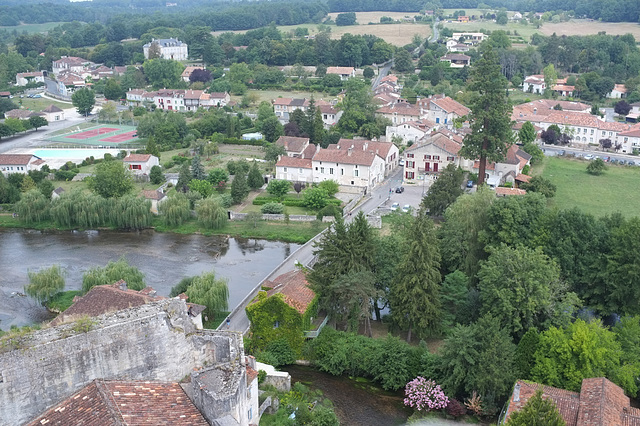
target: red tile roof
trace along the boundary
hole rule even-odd
[[[309,305],[315,297],[315,293],[311,289],[304,273],[300,270],[294,270],[276,277],[273,281],[267,281],[263,286],[271,288],[267,292],[268,297],[278,293],[282,294],[286,303],[302,314],[304,313]]]
[[[335,149],[339,147],[343,149],[353,146],[357,150],[367,150],[376,153],[384,159],[386,159],[390,150],[394,144],[390,142],[383,142],[366,140],[352,139],[340,139],[337,145],[333,144],[329,145],[328,148]]]
[[[327,67],[327,69],[326,73],[328,74],[349,75],[353,73],[355,68],[351,67]]]
[[[151,154],[134,154],[132,153],[125,157],[123,161],[126,162],[147,162],[151,158]]]
[[[202,415],[188,397],[178,383],[123,381],[108,381],[97,379],[69,398],[53,407],[29,424],[29,426],[56,425],[62,426],[75,425],[97,426],[116,425],[164,425],[207,426],[208,424]]]
[[[498,186],[495,190],[497,196],[521,195],[525,195],[527,193],[525,190],[517,188],[499,187]]]
[[[85,315],[93,317],[106,313],[131,308],[162,299],[162,297],[155,297],[148,295],[149,290],[144,293],[133,290],[121,290],[119,286],[122,280],[115,284],[95,286],[85,295],[76,299],[70,307],[52,321],[51,324],[55,326],[67,321],[75,319]],[[147,289],[152,290],[149,286]]]
[[[312,169],[312,158],[303,158],[295,157],[283,156],[276,162],[276,167],[286,167],[299,168]]]
[[[291,152],[300,153],[305,149],[310,140],[309,138],[298,137],[284,136],[280,136],[278,140],[276,141],[276,145],[283,146],[287,152]]]
[[[34,155],[28,154],[0,154],[0,165],[28,165]]]
[[[376,113],[383,114],[390,114],[407,115],[411,116],[420,117],[421,113],[419,108],[407,102],[397,102],[390,105],[384,106],[375,111]]]
[[[321,149],[313,156],[313,161],[323,161],[332,163],[353,164],[367,166],[371,166],[378,155],[374,152],[355,149],[351,149],[347,146],[336,149],[334,144],[333,148],[330,144],[327,149]]]
[[[160,191],[156,190],[143,190],[143,194],[146,199],[155,200],[160,200],[166,197],[166,194]]]
[[[447,96],[442,98],[434,98],[430,101],[448,113],[454,113],[460,117],[468,115],[471,111],[471,110],[453,99]]]

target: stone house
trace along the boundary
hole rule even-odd
[[[438,129],[440,127],[436,123],[425,119],[410,121],[393,126],[386,126],[386,133],[385,137],[387,141],[392,141],[394,137],[398,137],[402,138],[402,143],[406,144],[409,142],[415,143],[427,135]]]
[[[627,93],[628,91],[624,84],[615,84],[613,90],[605,96],[608,98],[620,99],[625,98],[627,97]]]
[[[52,104],[45,108],[42,112],[44,115],[45,119],[49,122],[61,121],[65,120],[65,115],[64,111],[58,107]]]
[[[522,150],[518,145],[514,144],[508,148],[506,157],[503,161],[496,163],[486,163],[485,178],[487,183],[490,187],[495,188],[507,182],[511,183],[515,185],[517,180],[521,179],[522,171],[525,166],[530,165],[531,155]],[[479,171],[479,161],[474,161],[471,171],[477,174]]]
[[[30,83],[35,82],[44,83],[44,73],[40,71],[36,72],[32,72],[16,73],[16,86],[25,86]]]
[[[309,146],[310,140],[309,138],[300,137],[284,136],[280,136],[275,143],[278,146],[282,146],[285,150],[287,156],[292,157],[301,157],[306,148]]]
[[[471,111],[470,109],[451,98],[442,94],[418,100],[416,105],[421,110],[421,117],[425,118],[437,124],[444,125],[451,129],[453,128],[454,120],[468,115]]]
[[[397,125],[408,122],[419,120],[422,116],[420,108],[407,102],[397,102],[384,106],[376,110],[376,115],[390,120],[393,125]]]
[[[405,182],[416,183],[421,179],[424,179],[424,174],[435,174],[439,173],[451,163],[468,171],[470,161],[460,156],[459,152],[462,147],[462,137],[456,134],[444,131],[439,131],[428,135],[404,151],[405,160],[403,176]]]
[[[276,179],[285,180],[292,182],[296,182],[313,183],[313,171],[311,158],[303,158],[297,157],[281,156],[276,163]]]
[[[304,340],[304,332],[311,329],[313,320],[318,314],[316,295],[310,287],[304,272],[300,270],[294,270],[278,276],[272,281],[265,282],[263,286],[266,290],[261,291],[250,303],[246,308],[246,312],[251,324],[250,331],[252,342],[257,348],[264,349],[270,342],[280,339],[286,339],[294,351],[299,352],[302,348],[302,344]]]
[[[357,150],[368,150],[375,153],[383,158],[385,167],[385,177],[394,169],[398,166],[399,158],[399,148],[390,142],[383,142],[358,139],[340,139],[337,145],[332,144],[326,149],[344,149],[344,147],[350,146]]]
[[[203,67],[193,66],[186,66],[184,70],[181,75],[182,80],[186,82],[190,82],[190,77],[194,70],[201,70],[205,69]]]
[[[149,175],[150,171],[153,166],[159,165],[159,158],[150,154],[130,154],[122,160],[130,171],[131,170],[135,174]]]
[[[343,145],[337,144],[332,144],[335,146],[330,145],[325,149],[318,150],[313,157],[312,162],[313,182],[321,182],[327,180],[334,180],[340,185],[362,187],[371,189],[379,183],[383,181],[386,169],[385,160],[380,154],[368,149],[366,144],[362,144],[362,149],[358,149],[352,144]]]
[[[470,65],[470,61],[471,57],[470,56],[458,53],[448,53],[440,58],[440,62],[449,62],[452,68],[462,68]]]
[[[157,190],[143,190],[143,195],[146,199],[151,201],[151,212],[158,215],[158,209],[159,205],[165,202],[168,198],[164,192]]]
[[[56,76],[64,71],[68,71],[76,73],[81,73],[85,71],[85,69],[96,64],[90,61],[79,57],[63,56],[60,60],[53,61],[52,66],[52,71]]]
[[[631,406],[630,401],[621,388],[604,377],[582,379],[581,392],[575,392],[522,380],[517,381],[505,410],[501,416],[499,424],[505,424],[514,412],[519,411],[540,388],[543,399],[549,399],[553,401],[567,426],[625,425],[640,425],[640,409]]]
[[[318,108],[320,111],[322,117],[323,123],[325,129],[329,129],[333,126],[338,123],[344,111],[335,109],[333,105],[319,105]]]

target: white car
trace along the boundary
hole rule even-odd
[[[391,207],[391,211],[396,211],[398,210],[400,206],[399,203],[395,202],[397,203],[393,203]]]
[[[402,212],[407,213],[409,213],[411,209],[411,206],[407,204],[402,207]]]
[[[590,154],[587,155],[586,156],[585,154],[584,159],[589,160],[593,160],[594,158],[594,156]]]

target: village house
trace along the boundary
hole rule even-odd
[[[505,424],[514,412],[521,410],[537,391],[541,389],[543,399],[549,399],[553,401],[567,426],[625,425],[640,425],[640,409],[631,406],[630,401],[621,388],[604,377],[597,378],[587,378],[582,380],[580,392],[574,392],[540,384],[522,380],[517,381],[504,413],[499,424]]]
[[[76,89],[81,88],[87,87],[92,85],[91,83],[87,83],[84,77],[80,74],[76,72],[66,70],[61,72],[57,76],[57,84],[58,92],[63,96],[70,97]]]
[[[206,93],[206,92],[201,95],[200,102],[200,107],[207,109],[214,107],[223,107],[229,104],[231,100],[228,92],[216,92]]]
[[[415,183],[424,178],[424,174],[437,174],[451,164],[469,171],[469,161],[459,155],[463,140],[461,136],[447,131],[439,131],[426,136],[410,147],[406,149],[404,153],[405,159],[403,174],[404,181],[410,183]]]
[[[184,99],[185,90],[174,90],[164,89],[153,93],[154,104],[159,108],[163,110],[172,111],[186,111]]]
[[[544,80],[544,75],[531,75],[524,78],[523,84],[523,92],[528,93],[542,94],[546,88],[546,84]]]
[[[453,126],[454,120],[468,115],[471,111],[471,110],[453,99],[443,95],[435,95],[428,98],[420,99],[417,102],[417,106],[420,108],[421,116],[437,124],[443,124],[452,130]]]
[[[181,78],[186,82],[190,82],[190,77],[194,70],[201,70],[205,69],[203,67],[193,66],[186,66],[184,70],[181,75]]]
[[[467,16],[459,15],[457,18],[457,22],[462,23],[468,23],[469,21],[469,16]]]
[[[421,113],[420,108],[407,102],[396,102],[392,104],[384,106],[376,110],[376,115],[387,119],[391,121],[393,125],[401,124],[407,122],[419,120],[421,117]]]
[[[131,170],[135,174],[140,174],[147,175],[150,173],[152,166],[159,166],[159,158],[150,154],[135,154],[131,153],[122,160],[129,170]]]
[[[6,176],[15,173],[27,174],[31,170],[39,170],[44,163],[44,160],[32,154],[0,154],[0,171]]]
[[[394,141],[394,138],[401,138],[402,144],[415,143],[427,135],[441,127],[435,123],[426,119],[420,119],[422,120],[409,121],[393,126],[387,126],[385,136],[386,141],[390,142]]]
[[[357,149],[351,144],[342,145],[338,144],[332,144],[335,146],[330,145],[325,149],[320,149],[313,155],[312,164],[313,181],[317,183],[327,180],[334,180],[340,185],[362,187],[366,189],[371,189],[384,180],[385,172],[385,161],[379,154],[367,149],[366,145],[362,145],[362,149]]]
[[[85,71],[85,69],[96,64],[88,60],[78,57],[63,56],[58,60],[52,62],[52,68],[53,74],[57,76],[64,71],[68,71],[77,73],[81,73]]]
[[[399,148],[390,142],[385,142],[357,139],[343,139],[341,138],[337,144],[332,144],[327,147],[327,149],[342,149],[347,146],[351,146],[355,150],[371,151],[383,158],[385,168],[384,175],[386,176],[398,166],[399,158]]]
[[[407,100],[402,99],[400,94],[394,91],[390,91],[376,90],[373,99],[374,103],[375,103],[381,107],[390,106],[396,103],[405,102]],[[378,89],[382,89],[384,88],[378,85]]]
[[[51,197],[52,201],[54,199],[60,198],[61,195],[65,192],[64,188],[60,187],[56,187],[52,192]]]
[[[343,110],[337,110],[334,106],[330,105],[319,105],[317,108],[319,109],[322,117],[323,125],[324,129],[329,129],[333,126],[337,124],[343,114]]]
[[[455,40],[459,42],[471,45],[477,45],[489,37],[485,33],[462,32],[458,33],[453,33],[451,39]]]
[[[64,111],[55,105],[51,104],[42,111],[42,114],[44,114],[44,118],[49,122],[61,121],[65,120],[65,115]]]
[[[350,78],[355,77],[356,73],[355,68],[351,67],[327,67],[326,75],[327,74],[332,74],[339,75],[342,81],[347,80]]]
[[[275,167],[276,169],[275,178],[281,180],[286,180],[292,182],[313,183],[313,169],[311,157],[307,158],[303,157],[299,157],[281,156],[276,163]]]
[[[273,101],[274,111],[279,120],[284,123],[288,123],[290,118],[290,114],[299,109],[305,112],[308,110],[311,104],[311,100],[304,98],[278,98]],[[314,100],[315,107],[318,108],[322,106],[330,106],[332,105],[328,102],[321,99],[319,100]]]
[[[485,170],[485,182],[492,188],[496,188],[506,183],[511,183],[514,187],[520,179],[529,180],[527,175],[522,176],[522,171],[525,166],[530,165],[531,155],[522,150],[518,145],[514,144],[508,148],[506,157],[503,161],[494,163],[487,162]],[[479,173],[479,161],[475,161],[471,170],[474,173]]]
[[[303,158],[303,153],[308,146],[309,146],[310,140],[309,138],[300,137],[284,136],[280,136],[275,143],[277,146],[281,146],[285,149],[286,155],[290,157],[294,157]],[[315,145],[313,150],[315,153]]]
[[[449,62],[452,68],[462,68],[470,65],[470,61],[471,57],[470,56],[458,53],[448,53],[440,58],[440,62]]]
[[[496,187],[495,190],[495,194],[497,198],[516,195],[526,195],[527,191],[524,190],[519,188],[509,187]]]
[[[40,72],[34,72],[16,73],[16,86],[25,86],[30,83],[36,82],[37,83],[44,83],[44,76],[43,72],[39,71]]]
[[[451,52],[467,52],[470,50],[470,46],[453,39],[451,39],[447,41],[446,46],[448,51]]]
[[[194,111],[198,109],[200,104],[200,100],[205,90],[185,90],[183,95],[184,105],[187,111]]]
[[[304,271],[296,269],[276,277],[273,281],[268,281],[263,284],[263,290],[249,304],[246,308],[246,313],[251,325],[250,332],[252,343],[257,347],[263,349],[271,342],[280,339],[285,339],[293,350],[297,352],[301,351],[305,336],[305,332],[312,329],[312,325],[318,314],[317,299],[306,278]],[[268,323],[264,320],[266,315],[269,319]]]
[[[152,213],[157,215],[159,213],[158,208],[161,204],[165,202],[168,198],[164,192],[157,190],[143,190],[143,197],[151,202],[151,206],[150,210]]]
[[[564,84],[559,83],[559,84],[554,85],[551,89],[556,95],[564,97],[572,97],[575,90],[575,86]]]
[[[617,99],[626,98],[627,96],[627,90],[624,84],[615,84],[613,90],[605,96],[608,98],[612,98]]]
[[[44,114],[38,112],[32,111],[25,109],[13,109],[4,113],[5,118],[11,118],[23,120],[27,120],[31,117],[36,116],[44,116]]]
[[[174,38],[169,39],[152,39],[153,42],[143,45],[143,51],[145,59],[149,59],[149,51],[152,44],[156,44],[160,52],[160,57],[164,59],[170,59],[180,61],[188,59],[188,45]]]

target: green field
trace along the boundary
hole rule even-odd
[[[544,162],[535,173],[547,178],[557,186],[556,196],[550,200],[550,205],[563,209],[578,208],[595,216],[602,216],[616,212],[621,212],[625,217],[636,216],[640,213],[640,192],[638,188],[640,184],[640,167],[608,165],[605,173],[599,176],[590,175],[585,171],[589,161],[574,159],[568,159],[557,157],[546,157]]]
[[[512,38],[516,33],[522,37],[528,42],[531,36],[537,33],[541,34],[543,32],[532,25],[524,25],[520,23],[515,23],[510,21],[507,25],[500,25],[492,21],[486,21],[473,21],[466,23],[443,21],[443,25],[447,28],[451,28],[455,32],[482,32],[481,30],[495,31],[497,30],[510,31]],[[511,42],[515,42],[513,38]]]
[[[60,102],[60,101],[44,98],[27,98],[26,96],[23,98],[14,97],[12,101],[20,106],[21,106],[32,111],[42,111],[50,105],[54,105],[62,109],[66,109],[73,108],[72,103]]]
[[[36,33],[47,32],[53,28],[57,26],[66,23],[64,22],[47,22],[49,23],[35,24],[22,24],[18,26],[0,26],[0,30],[6,30],[11,31],[15,30],[21,33],[25,32],[30,33]]]

